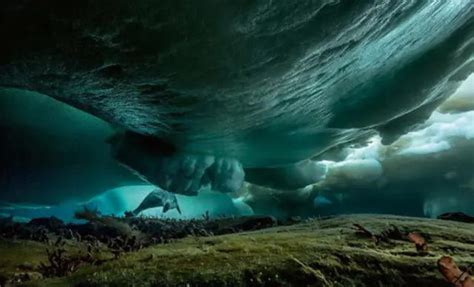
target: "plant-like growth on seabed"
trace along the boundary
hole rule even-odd
[[[130,226],[130,225],[112,216],[102,216],[100,212],[96,209],[92,209],[84,205],[83,209],[75,212],[75,218],[88,221],[92,223],[100,225],[108,228],[110,233],[127,238],[137,236],[137,231],[134,231]]]
[[[51,249],[47,248],[46,251],[48,259],[49,264],[41,263],[39,269],[40,272],[46,277],[58,277],[67,275],[73,273],[81,264],[81,260],[70,256],[66,255],[65,243],[60,236]]]

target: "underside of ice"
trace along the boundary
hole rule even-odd
[[[226,193],[238,191],[242,185],[245,175],[242,165],[234,159],[226,158],[219,158],[209,155],[189,154],[177,152],[173,148],[160,141],[150,137],[146,137],[133,133],[124,133],[126,134],[116,135],[111,142],[113,146],[114,156],[118,161],[136,171],[146,180],[166,190],[176,193],[190,195],[196,195],[201,188],[208,185],[214,190]]]
[[[184,5],[174,0],[152,1],[70,1],[7,0],[1,3],[0,87],[9,89],[0,91],[0,126],[2,135],[0,153],[0,200],[10,202],[34,202],[51,205],[68,199],[82,201],[115,187],[149,183],[176,194],[195,195],[207,188],[232,195],[235,202],[250,202],[254,210],[268,210],[266,203],[278,198],[289,206],[281,208],[290,213],[306,203],[329,206],[352,201],[362,206],[371,199],[360,194],[397,194],[411,184],[418,190],[441,189],[456,180],[454,191],[469,190],[471,158],[459,155],[472,153],[473,127],[472,80],[465,81],[474,70],[474,26],[472,1],[255,1],[202,1]],[[442,175],[430,186],[421,184],[434,175]],[[137,177],[117,165],[127,166]],[[260,190],[272,195],[265,199]],[[424,200],[412,197],[410,203]]]

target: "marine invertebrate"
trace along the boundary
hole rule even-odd
[[[438,266],[439,270],[443,275],[448,282],[452,283],[454,287],[474,287],[474,281],[470,274],[469,275],[470,269],[462,272],[459,268],[452,257],[448,256],[442,256],[438,261]]]
[[[428,250],[428,245],[424,237],[418,233],[416,232],[410,232],[407,237],[409,241],[413,242],[415,245],[417,251],[421,253],[426,253]]]

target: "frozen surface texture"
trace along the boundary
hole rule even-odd
[[[172,168],[166,178],[150,180],[162,187],[185,193],[193,193],[202,173],[212,165],[205,156],[214,156],[214,186],[226,192],[238,188],[242,168],[263,168],[288,165],[314,156],[335,145],[363,138],[371,128],[382,133],[384,142],[389,142],[424,118],[472,72],[473,5],[471,1],[282,1],[158,1],[60,1],[8,0],[1,3],[0,86],[37,91],[65,102],[140,135],[156,137],[183,154],[197,155],[196,165],[202,166],[189,181],[177,182],[174,177],[185,178],[185,173]],[[183,164],[184,159],[172,157],[158,160],[153,167],[159,169]],[[132,164],[131,168],[149,177],[150,172]],[[443,149],[443,146],[432,146],[427,149]]]

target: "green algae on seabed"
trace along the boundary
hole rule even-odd
[[[128,254],[99,266],[84,266],[70,276],[28,282],[28,286],[283,286],[449,286],[438,272],[436,262],[443,255],[452,255],[461,267],[474,263],[474,226],[469,224],[418,218],[372,215],[350,215],[326,219],[313,220],[293,226],[272,228],[258,231],[211,237],[190,237],[168,244],[157,245]],[[358,223],[375,232],[380,232],[393,224],[404,231],[417,231],[426,237],[430,248],[428,256],[421,256],[417,253],[413,244],[407,241],[394,241],[377,245],[369,239],[357,236],[351,228],[353,223]],[[11,258],[19,252],[18,248],[3,250],[3,243],[1,252]],[[44,257],[36,251],[28,260],[37,261]],[[24,248],[37,243],[24,243]],[[20,263],[13,260],[9,264]],[[2,264],[2,268],[9,268]]]

